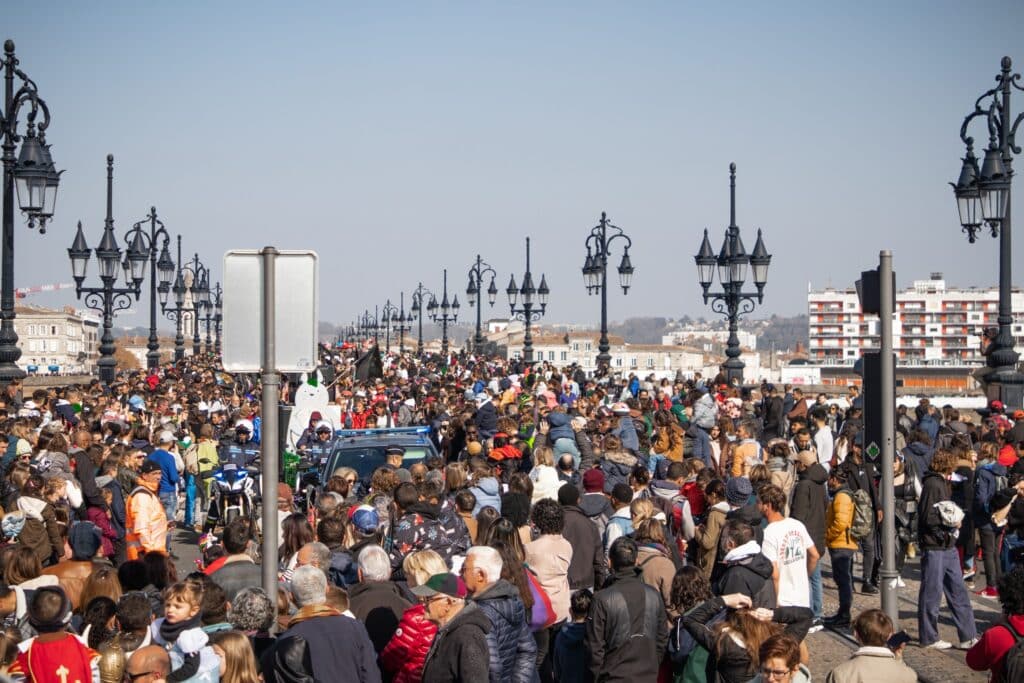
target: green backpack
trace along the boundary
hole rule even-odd
[[[706,669],[709,655],[709,652],[703,647],[697,644],[688,657],[681,673],[677,673],[674,677],[674,683],[706,683],[707,677]]]

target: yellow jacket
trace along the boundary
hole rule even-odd
[[[126,547],[128,559],[138,559],[145,553],[154,550],[166,553],[167,528],[167,520],[164,507],[156,493],[143,486],[138,486],[131,494],[126,503]]]
[[[858,546],[857,542],[850,537],[850,530],[854,519],[855,507],[852,495],[848,489],[842,489],[835,494],[826,514],[826,545],[830,548],[856,550]]]

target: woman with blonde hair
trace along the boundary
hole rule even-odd
[[[391,677],[392,683],[412,683],[420,680],[426,656],[437,633],[437,625],[426,619],[425,606],[421,603],[416,603],[404,612],[394,635],[381,652],[379,659],[384,672]],[[432,576],[448,572],[448,568],[439,554],[432,550],[424,550],[407,555],[403,561],[402,566],[410,588],[424,584]]]
[[[221,683],[260,683],[261,679],[257,671],[255,657],[248,637],[239,631],[229,630],[213,634],[211,638],[211,646],[219,661],[219,673]]]

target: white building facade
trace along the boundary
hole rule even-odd
[[[728,342],[729,334],[728,329],[720,329],[689,327],[671,331],[662,337],[662,345],[670,345],[699,346],[710,352],[712,345],[724,345]],[[737,336],[741,348],[753,351],[757,349],[757,337],[755,333],[743,330],[737,330]]]
[[[90,373],[98,359],[99,333],[99,320],[89,315],[76,311],[70,307],[59,310],[30,306],[18,306],[16,310],[15,329],[19,337],[18,346],[22,351],[18,364],[21,369],[46,374],[51,366],[56,366],[59,373]]]
[[[940,273],[933,273],[930,279],[915,281],[911,288],[897,292],[893,322],[893,344],[898,364],[914,366],[981,366],[986,362],[982,352],[982,339],[985,328],[997,326],[999,288],[948,288]],[[808,292],[809,345],[808,358],[810,363],[820,365],[853,365],[865,349],[877,349],[879,345],[879,321],[877,315],[863,315],[855,289],[826,289]],[[1011,303],[1014,319],[1012,328],[1017,352],[1024,354],[1024,292],[1014,288]]]
[[[612,372],[633,373],[640,375],[654,374],[659,377],[673,377],[678,370],[687,375],[704,370],[706,364],[705,353],[695,349],[671,345],[628,344],[621,337],[609,335],[610,368]],[[568,366],[574,363],[589,373],[597,370],[596,359],[600,334],[591,332],[571,332],[564,334],[542,334],[533,337],[533,357],[536,362],[546,361],[558,367]],[[506,343],[509,359],[522,356],[522,334],[510,335]]]

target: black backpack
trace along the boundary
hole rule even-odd
[[[1005,625],[1014,637],[1015,643],[1007,652],[1004,658],[1004,667],[1003,680],[1008,681],[1020,681],[1024,680],[1024,637],[1007,621]]]

